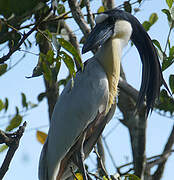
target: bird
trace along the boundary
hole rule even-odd
[[[82,172],[84,169],[83,161],[89,154],[106,125],[109,122],[113,115],[116,104],[115,100],[118,94],[118,86],[120,75],[120,68],[122,49],[127,45],[130,39],[138,50],[142,64],[142,80],[135,109],[139,109],[146,100],[146,117],[152,111],[156,100],[159,96],[161,84],[168,90],[168,87],[163,77],[161,68],[157,53],[150,37],[136,17],[125,11],[115,8],[99,14],[96,18],[96,25],[89,34],[82,48],[82,53],[85,53],[89,51],[97,50],[93,57],[92,57],[85,62],[84,69],[77,72],[75,77],[73,87],[70,80],[65,87],[58,99],[53,112],[47,138],[42,150],[39,163],[39,180],[63,180],[70,176],[70,165],[81,166]]]

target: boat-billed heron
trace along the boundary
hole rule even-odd
[[[98,49],[94,56],[85,62],[84,70],[76,73],[73,88],[70,80],[59,97],[54,109],[49,130],[47,139],[43,147],[40,159],[39,168],[39,180],[53,180],[64,179],[69,176],[67,172],[69,171],[70,165],[76,164],[77,166],[79,160],[78,153],[84,151],[84,158],[88,155],[108,121],[111,107],[115,104],[115,99],[118,93],[117,89],[120,75],[120,64],[123,47],[127,45],[130,38],[138,50],[143,65],[142,76],[142,80],[136,108],[140,107],[142,103],[146,100],[146,109],[147,115],[153,108],[156,99],[159,95],[161,85],[163,84],[167,89],[167,86],[163,78],[157,53],[148,34],[138,20],[130,14],[124,11],[116,9],[113,9],[96,16],[96,25],[89,35],[82,49],[82,53],[85,53],[91,50]]]

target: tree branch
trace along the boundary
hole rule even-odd
[[[171,150],[171,151],[164,153],[166,154],[161,154],[150,157],[146,159],[147,161],[146,170],[146,175],[148,174],[149,177],[151,175],[147,173],[148,172],[149,172],[152,167],[159,164],[160,163],[164,161],[164,156],[165,158],[167,154],[167,157],[169,153],[170,154],[174,152],[174,150]],[[125,173],[121,173],[121,169],[127,167],[131,165],[133,165],[134,162],[131,162],[127,163],[117,167],[117,169],[120,175],[121,174],[122,175],[126,173],[124,172]],[[131,167],[130,170],[133,170]]]
[[[20,47],[24,42],[34,31],[38,29],[38,28],[42,23],[46,23],[50,21],[54,20],[56,19],[51,19],[50,16],[50,14],[51,8],[46,15],[45,17],[42,17],[36,21],[34,27],[27,33],[26,34],[24,33],[22,38],[17,45],[11,48],[7,54],[0,58],[0,64],[4,63],[6,61],[11,57],[13,53],[20,49]],[[56,17],[56,18],[57,21],[61,19],[64,19],[65,16],[71,12],[67,12],[65,13],[60,15]],[[34,24],[30,24],[30,25],[23,27],[24,28],[28,27]],[[20,32],[17,29],[15,30],[18,32]]]
[[[114,7],[114,3],[115,5],[114,0],[104,0],[106,1],[102,1],[103,5],[106,9],[113,9]]]
[[[68,0],[69,6],[71,10],[73,17],[83,33],[86,38],[87,36],[90,31],[90,29],[89,29],[87,24],[84,18],[84,16],[82,12],[81,13],[81,9],[77,1],[78,0]]]
[[[101,161],[102,163],[102,164],[104,167],[105,169],[105,154],[103,145],[101,137],[101,135],[97,141],[97,147],[98,153],[100,157],[100,159],[97,155],[97,165],[98,171],[100,176],[102,177],[103,173],[102,172]]]
[[[165,146],[162,154],[164,155],[161,157],[163,161],[159,163],[159,164],[157,169],[152,176],[153,180],[156,180],[161,179],[162,176],[164,171],[165,165],[167,161],[169,156],[170,156],[172,147],[174,143],[174,124],[173,127],[167,142]]]
[[[4,63],[6,61],[10,58],[13,53],[20,49],[20,47],[29,36],[36,30],[41,23],[42,21],[42,19],[41,19],[37,21],[35,25],[28,33],[24,34],[22,38],[17,45],[11,48],[7,54],[8,55],[4,55],[4,56],[0,58],[0,64]]]
[[[91,13],[90,4],[89,0],[86,0],[86,5],[87,13],[87,17],[91,28],[92,30],[95,25],[93,14]]]
[[[120,110],[123,114],[123,120],[119,120],[128,128],[131,140],[132,152],[133,156],[134,170],[135,175],[136,175],[142,179],[144,179],[144,175],[146,160],[145,156],[146,138],[146,128],[145,107],[145,103],[142,107],[139,112],[135,115],[135,106],[138,95],[138,91],[136,90],[127,83],[126,82],[125,76],[123,71],[121,67],[121,74],[122,78],[120,82],[119,86],[121,89],[120,93],[118,97],[118,106]]]
[[[105,168],[102,160],[96,148],[94,146],[94,151],[97,156],[98,162],[100,165],[97,166],[100,167],[100,172],[102,177],[105,176],[109,179],[109,176]]]
[[[119,82],[119,86],[118,84],[119,89],[125,93],[129,96],[136,102],[138,99],[138,97],[139,91],[137,90],[129,84],[128,85],[127,81],[120,77]]]
[[[26,122],[23,122],[25,123],[21,126],[19,128],[15,133],[9,134],[6,133],[2,131],[0,131],[0,142],[1,144],[4,143],[9,147],[8,151],[2,165],[0,169],[0,179],[2,179],[8,170],[9,168],[9,166],[14,155],[16,151],[19,146],[19,144],[20,140],[23,135],[26,125]]]

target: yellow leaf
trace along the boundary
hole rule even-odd
[[[105,11],[105,10],[104,6],[100,6],[100,7],[97,11],[97,13],[101,13]]]
[[[79,180],[83,180],[83,177],[81,173],[75,173],[77,179]],[[74,180],[76,180],[75,177]]]
[[[107,180],[109,179],[105,176],[103,176],[103,180]]]
[[[103,176],[103,180],[111,180],[111,178],[107,178],[106,176]]]
[[[36,136],[38,141],[42,144],[44,144],[47,137],[47,134],[41,131],[37,131]]]

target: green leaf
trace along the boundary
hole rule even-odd
[[[63,4],[58,4],[57,7],[57,11],[59,15],[65,13],[65,8]]]
[[[147,31],[150,29],[151,25],[151,23],[147,21],[144,21],[142,25],[143,25],[144,29]]]
[[[174,46],[172,46],[169,51],[169,55],[170,57],[174,57]]]
[[[170,112],[171,116],[174,112],[174,105],[173,107],[174,101],[172,97],[168,95],[167,91],[164,89],[162,89],[162,92],[161,90],[158,104],[154,107],[157,109],[161,111],[168,112]]]
[[[57,75],[59,71],[60,70],[61,62],[59,62],[58,58],[56,61],[55,71]]]
[[[166,0],[166,2],[169,8],[171,8],[173,3],[173,0]]]
[[[155,40],[152,40],[153,44],[155,44],[156,47],[162,52],[163,52],[160,44],[157,40],[153,39]]]
[[[19,113],[19,109],[16,105],[16,115],[20,114]]]
[[[23,93],[21,93],[22,99],[22,106],[26,108],[28,108],[28,105],[26,99],[26,95]]]
[[[174,6],[172,6],[172,8],[170,10],[172,20],[174,21]]]
[[[165,58],[162,63],[162,71],[163,71],[168,68],[168,67],[174,63],[174,59],[169,57],[170,58]]]
[[[42,62],[42,65],[44,76],[47,82],[51,82],[52,80],[52,74],[51,70],[47,64],[48,63]]]
[[[58,86],[62,86],[61,85],[65,86],[67,82],[67,79],[62,79],[58,81]]]
[[[40,103],[42,101],[45,96],[46,98],[46,93],[44,92],[42,93],[40,93],[37,98]]]
[[[8,148],[8,146],[4,144],[5,145],[0,146],[0,153],[4,151]]]
[[[153,24],[158,20],[158,17],[156,13],[152,13],[150,17],[149,16],[149,21],[144,21],[143,24],[142,24],[146,31],[148,31]]]
[[[33,70],[32,76],[30,77],[25,77],[28,78],[32,78],[37,77],[43,75],[43,73],[41,65],[42,57],[42,53],[40,53],[39,60],[37,65]]]
[[[149,21],[151,24],[152,26],[158,19],[158,15],[156,13],[152,13],[149,19]]]
[[[169,80],[170,89],[171,89],[173,95],[174,93],[174,75],[170,75]]]
[[[4,105],[5,113],[7,111],[9,103],[8,102],[8,98],[5,98],[5,102]]]
[[[141,180],[138,176],[131,174],[127,174],[129,175],[125,175],[125,180]]]
[[[53,64],[54,60],[54,53],[52,49],[51,49],[47,52],[46,59],[49,63],[51,66]]]
[[[71,43],[62,38],[58,38],[58,40],[61,46],[65,49],[70,53],[73,55],[73,56],[77,61],[81,67],[83,71],[83,64],[80,56],[78,52]]]
[[[47,28],[44,32],[49,39],[52,39],[52,34]]]
[[[168,9],[162,9],[162,12],[166,14],[167,16],[168,21],[171,22],[171,15]]]
[[[18,0],[0,0],[0,12],[7,18],[13,14],[15,14],[15,16],[18,20],[19,19],[21,18],[18,18],[22,16],[23,18],[27,15],[24,15],[30,13],[33,11],[40,1],[41,0],[31,0],[33,1],[20,0],[20,4]]]
[[[131,5],[129,1],[125,1],[124,4],[124,10],[130,13],[132,12],[132,9]]]
[[[4,110],[4,104],[2,100],[0,98],[0,112],[3,108]]]
[[[76,73],[75,72],[74,62],[72,58],[66,53],[64,51],[60,51],[60,53],[59,54],[66,65],[71,75],[71,76],[75,76]]]
[[[4,74],[7,70],[7,64],[0,64],[0,76]]]
[[[15,128],[16,128],[21,124],[22,120],[22,116],[18,114],[14,116],[11,120],[9,125],[7,126],[6,131],[10,131],[14,129]]]

